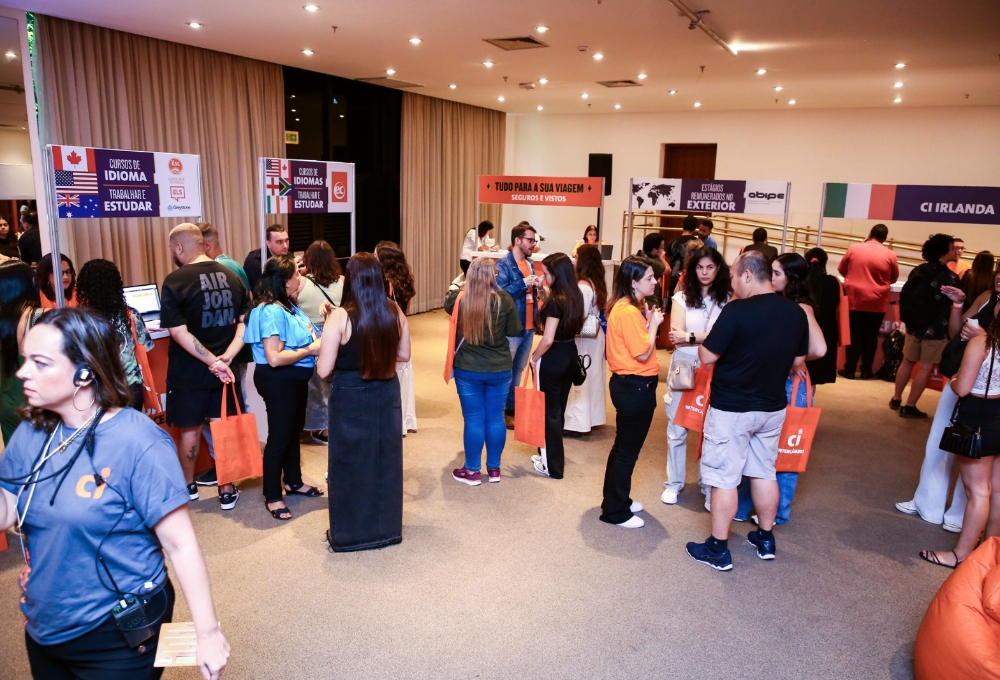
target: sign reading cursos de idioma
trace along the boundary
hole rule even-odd
[[[194,217],[202,215],[202,202],[200,180],[200,158],[196,155],[133,151],[72,146],[51,146],[52,182],[59,218],[164,217]]]
[[[345,213],[354,211],[354,163],[344,163],[273,158],[262,158],[260,171],[265,214],[326,213]]]

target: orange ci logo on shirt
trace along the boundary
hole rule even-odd
[[[99,501],[108,485],[105,484],[97,485],[93,474],[88,474],[82,476],[78,481],[75,489],[78,496],[82,498],[92,498]],[[100,474],[104,479],[108,479],[111,474],[110,468],[106,467],[101,470]]]

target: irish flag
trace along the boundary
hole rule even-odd
[[[893,219],[893,215],[897,185],[831,183],[827,183],[824,217],[889,220]]]

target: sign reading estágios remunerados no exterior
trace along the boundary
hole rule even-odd
[[[632,211],[644,211],[665,210],[672,211],[775,215],[784,215],[787,198],[787,182],[772,181],[659,178],[632,178],[630,189],[630,205]]]
[[[59,218],[166,217],[196,217],[202,215],[202,201],[200,181],[200,159],[198,155],[135,151],[58,145],[51,145],[53,189]]]
[[[498,176],[480,175],[479,179],[478,202],[484,203],[588,207],[597,208],[602,207],[603,189],[603,177],[551,177],[529,176]]]
[[[344,163],[272,158],[262,158],[261,163],[261,178],[266,214],[327,213],[345,213],[354,211],[354,164]]]

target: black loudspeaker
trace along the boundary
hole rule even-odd
[[[611,194],[612,171],[612,154],[589,153],[588,177],[602,177],[605,179],[604,186],[604,195],[607,196]]]

